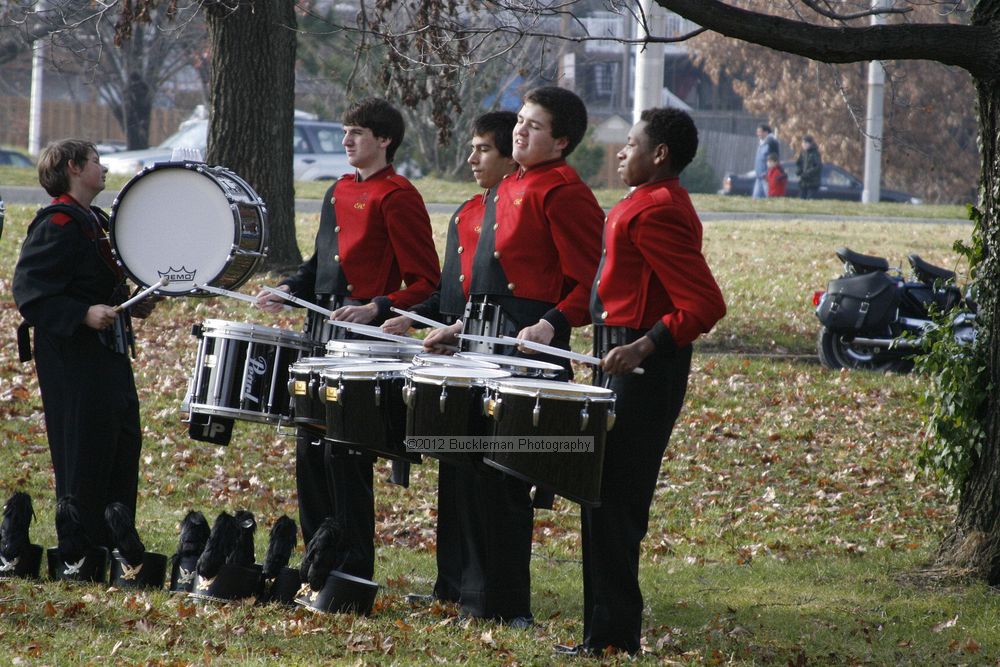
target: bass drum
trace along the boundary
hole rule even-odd
[[[142,171],[126,184],[113,203],[110,224],[110,236],[113,252],[126,273],[136,284],[147,287],[166,277],[170,283],[156,290],[158,294],[171,296],[205,294],[195,289],[202,284],[234,290],[251,277],[265,257],[267,249],[267,212],[263,201],[245,181],[226,168],[194,162],[169,162],[157,164]]]

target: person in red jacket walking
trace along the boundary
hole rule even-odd
[[[777,154],[772,153],[767,156],[767,165],[768,197],[782,197],[786,196],[786,191],[788,178],[786,173],[781,165]]]
[[[598,381],[606,379],[616,395],[616,421],[606,440],[600,507],[581,507],[584,604],[584,637],[581,646],[557,646],[559,652],[602,654],[608,647],[634,654],[640,650],[643,601],[638,578],[640,544],[646,533],[661,460],[685,396],[692,353],[692,341],[710,330],[726,311],[723,297],[702,253],[702,226],[686,190],[679,184],[679,175],[695,156],[698,140],[696,127],[688,114],[676,109],[650,109],[643,112],[618,155],[621,180],[634,189],[611,210],[605,223],[602,260],[591,293],[590,309],[594,327],[595,354],[603,359]],[[631,373],[641,365],[644,374]]]

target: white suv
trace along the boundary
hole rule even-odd
[[[296,119],[294,123],[293,148],[293,179],[302,181],[335,179],[346,173],[353,172],[342,143],[344,132],[341,123]],[[121,152],[102,155],[101,160],[111,173],[134,174],[156,163],[170,161],[174,150],[178,148],[197,149],[203,157],[207,147],[208,120],[199,119],[184,122],[178,132],[169,137],[157,147],[143,150]]]

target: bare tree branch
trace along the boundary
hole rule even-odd
[[[978,79],[991,80],[1000,77],[1000,49],[996,48],[998,36],[996,27],[987,25],[923,24],[884,25],[859,27],[828,27],[745,10],[717,0],[657,0],[658,4],[704,27],[726,36],[829,63],[847,63],[874,60],[933,60],[965,69]]]
[[[817,13],[827,18],[835,20],[844,21],[877,15],[900,14],[905,14],[911,12],[913,8],[887,8],[873,9],[845,14],[833,11],[828,2],[822,2],[826,7],[821,6],[816,0],[799,0],[805,5]]]

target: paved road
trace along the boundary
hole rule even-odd
[[[724,220],[792,220],[839,221],[848,220],[862,222],[902,222],[922,224],[971,224],[968,219],[917,218],[904,217],[888,218],[884,216],[844,216],[832,214],[809,214],[738,212],[718,212],[707,211],[698,213],[703,221]],[[5,202],[12,204],[29,204],[40,206],[48,203],[50,199],[41,187],[11,186],[0,186],[0,192]],[[295,209],[298,214],[318,213],[320,209],[320,199],[295,199]],[[428,203],[427,208],[430,214],[451,214],[457,208],[457,204]],[[116,193],[105,192],[99,195],[96,202],[98,206],[110,210]]]

